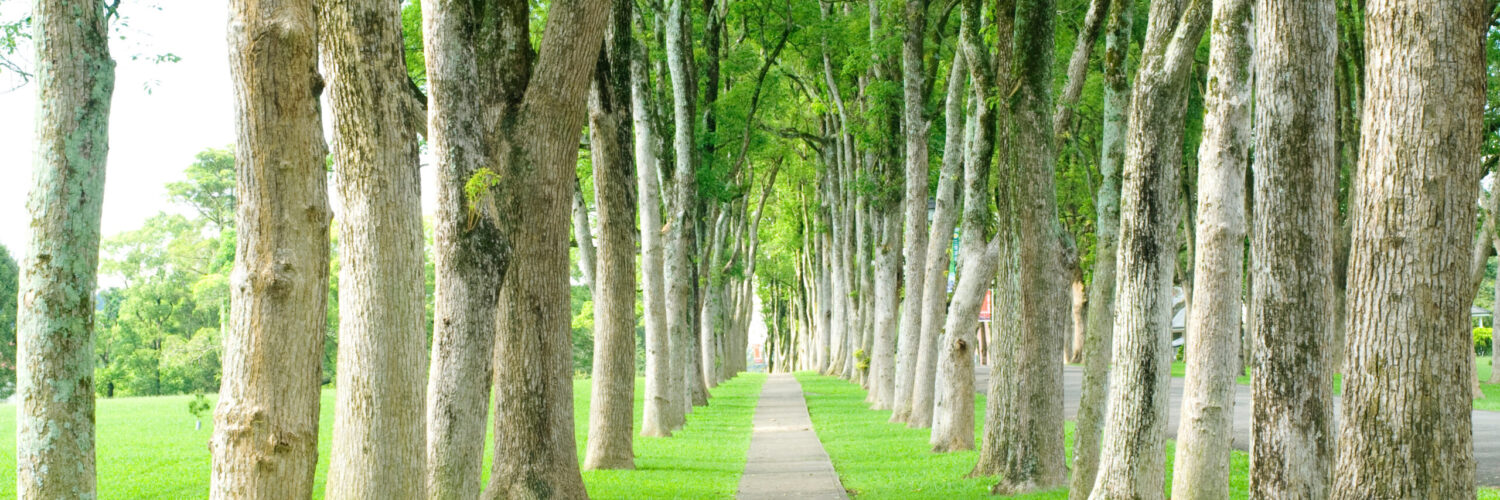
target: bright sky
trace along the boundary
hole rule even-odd
[[[227,0],[124,0],[120,8],[128,22],[111,41],[111,52],[117,63],[117,77],[110,120],[110,143],[102,224],[105,237],[140,227],[144,220],[161,211],[183,211],[167,201],[164,184],[180,179],[197,152],[209,147],[228,147],[234,142],[233,105],[226,42]],[[0,94],[0,241],[18,258],[27,239],[28,216],[24,205],[30,184],[36,86],[29,85]],[[11,20],[23,15],[30,2],[0,0],[0,19]],[[424,213],[432,213],[432,168],[422,168]],[[156,63],[155,56],[166,52],[182,57],[179,63]],[[31,61],[30,46],[19,54],[22,61]],[[10,79],[0,79],[0,89],[14,85]]]

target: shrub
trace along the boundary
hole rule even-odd
[[[1489,356],[1493,351],[1492,327],[1479,327],[1472,330],[1475,354],[1483,356]]]

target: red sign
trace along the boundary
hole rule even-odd
[[[990,322],[992,315],[992,302],[993,290],[987,290],[983,300],[979,314],[979,321],[984,322]]]

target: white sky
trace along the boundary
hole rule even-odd
[[[166,200],[164,184],[184,178],[182,173],[198,152],[209,147],[228,147],[234,142],[233,105],[226,42],[227,0],[124,0],[120,8],[128,23],[111,40],[111,52],[117,63],[117,76],[110,120],[110,142],[102,223],[104,237],[140,227],[144,220],[161,211],[183,212]],[[9,92],[0,92],[0,241],[18,258],[27,239],[28,216],[24,205],[30,184],[36,86],[28,85]],[[0,19],[11,20],[23,15],[30,2],[0,0]],[[422,168],[423,213],[432,214],[433,169]],[[169,52],[182,58],[178,63],[156,63],[153,56]],[[26,61],[33,59],[27,46],[17,56]],[[14,85],[9,78],[0,78],[0,90]]]

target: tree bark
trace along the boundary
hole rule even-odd
[[[506,117],[513,116],[533,62],[529,44],[520,50],[514,42],[527,39],[527,10],[513,3],[492,3],[506,9],[497,23],[478,26],[476,7],[470,2],[428,0],[424,5],[424,42],[429,90],[428,139],[438,170],[437,212],[434,222],[434,325],[427,405],[427,494],[434,499],[475,499],[479,494],[491,385],[474,380],[491,381],[500,291],[512,252],[493,198],[466,189],[471,181],[509,186],[512,179],[502,175],[499,135]]]
[[[692,264],[694,216],[698,203],[697,195],[695,134],[697,79],[691,68],[691,27],[686,0],[670,0],[665,21],[667,63],[672,86],[673,105],[675,166],[673,172],[673,192],[667,208],[669,232],[666,250],[665,275],[667,282],[667,327],[673,342],[674,359],[681,362],[678,372],[682,380],[674,384],[674,389],[682,391],[684,413],[690,412],[696,396],[702,356],[693,352],[699,344],[692,312],[697,303],[692,292],[696,276]]]
[[[660,140],[654,127],[654,115],[645,63],[646,48],[642,44],[633,51],[631,63],[631,94],[637,186],[640,199],[638,204],[640,227],[642,298],[645,334],[646,374],[644,405],[641,434],[650,437],[664,437],[683,424],[682,391],[672,391],[675,361],[672,353],[672,340],[667,330],[663,251],[662,195],[657,177],[660,166],[659,154]]]
[[[1336,469],[1331,498],[1469,498],[1476,494],[1467,352],[1470,348],[1466,261],[1474,228],[1473,187],[1478,180],[1485,100],[1485,41],[1489,11],[1478,1],[1422,2],[1383,0],[1368,4],[1366,31],[1370,69],[1366,87],[1359,174],[1359,203],[1353,206],[1354,228],[1350,262],[1349,347]]]
[[[1214,5],[1205,107],[1204,134],[1199,150],[1194,306],[1188,312],[1187,335],[1192,341],[1186,352],[1186,375],[1172,480],[1174,498],[1214,500],[1228,498],[1235,392],[1237,372],[1242,305],[1241,296],[1246,232],[1244,179],[1249,160],[1253,38],[1253,4],[1251,0],[1216,0]]]
[[[1133,93],[1126,142],[1117,270],[1115,331],[1119,333],[1113,345],[1114,366],[1108,392],[1108,402],[1098,473],[1089,498],[1161,498],[1164,493],[1164,437],[1167,420],[1167,395],[1172,355],[1170,351],[1171,288],[1177,244],[1179,176],[1187,77],[1210,10],[1204,3],[1179,0],[1152,2],[1142,55]]]
[[[31,13],[32,37],[35,47],[37,103],[31,189],[27,201],[30,232],[19,270],[16,340],[17,382],[16,485],[19,498],[93,498],[96,493],[94,426],[94,364],[93,319],[105,169],[108,149],[108,123],[116,70],[108,51],[108,19],[105,2],[87,1],[37,0]]]
[[[425,386],[423,378],[427,371],[423,266],[423,232],[420,206],[416,130],[406,101],[391,98],[409,93],[401,33],[399,5],[332,1],[319,6],[319,30],[325,70],[329,76],[335,174],[341,203],[339,233],[341,245],[339,346],[335,420],[326,495],[330,498],[366,498],[377,496],[413,498],[425,495]]]
[[[593,161],[595,196],[600,231],[595,292],[595,342],[588,440],[583,467],[587,469],[634,469],[633,436],[633,413],[635,378],[636,273],[635,269],[636,195],[633,186],[635,162],[630,153],[633,141],[631,117],[632,1],[614,0],[604,43],[596,64],[589,100],[589,124]]]
[[[304,0],[274,8],[248,1],[233,1],[229,26],[231,72],[236,90],[237,165],[235,193],[238,197],[236,255],[230,290],[229,328],[225,331],[222,380],[210,447],[214,456],[210,490],[211,498],[310,498],[313,492],[317,452],[323,341],[328,293],[331,209],[327,197],[326,154],[319,107],[322,80],[317,71],[317,10],[313,0]]]
[[[946,282],[949,260],[948,250],[960,211],[956,206],[959,184],[963,177],[965,140],[970,127],[964,107],[968,74],[962,50],[956,50],[950,67],[945,105],[945,130],[950,131],[946,134],[943,161],[936,195],[931,229],[927,241],[921,278],[907,277],[908,285],[912,279],[926,280],[922,287],[921,311],[904,310],[909,314],[922,314],[921,331],[910,331],[903,326],[898,340],[897,371],[892,397],[892,422],[905,422],[910,415],[917,360],[922,339],[929,335],[936,335],[939,324],[943,323],[947,296]]]
[[[1066,83],[1061,92],[1053,119],[1053,135],[1060,139],[1067,133],[1067,129],[1071,126],[1076,107],[1086,81],[1088,63],[1107,13],[1111,10],[1111,0],[1091,0],[1070,57],[1066,75]]]
[[[582,498],[586,495],[580,475],[574,432],[569,296],[569,263],[566,251],[571,197],[569,181],[576,173],[579,134],[585,123],[585,96],[600,47],[610,2],[603,0],[564,0],[550,5],[535,68],[526,84],[527,91],[519,106],[513,141],[506,145],[510,161],[504,174],[518,183],[501,208],[513,241],[513,263],[501,291],[500,304],[502,320],[496,358],[496,391],[494,467],[483,498]]]
[[[910,411],[909,397],[917,352],[915,348],[923,328],[923,308],[928,281],[925,266],[928,261],[928,224],[927,205],[929,158],[927,143],[930,124],[925,115],[923,51],[927,0],[905,0],[905,29],[902,46],[903,128],[905,135],[905,164],[903,267],[905,293],[901,306],[902,312],[898,343],[901,356],[895,361],[896,375],[888,395],[882,393],[883,407],[894,408],[893,420],[899,420]],[[962,129],[961,107],[959,116],[948,118],[948,124],[961,124],[955,131]],[[956,70],[951,73],[958,76],[959,95],[966,75]],[[961,103],[963,97],[950,95],[949,100]],[[951,93],[956,84],[951,82],[948,86]],[[947,244],[948,238],[942,237],[943,243]]]
[[[1254,208],[1250,326],[1254,344],[1254,360],[1250,488],[1253,496],[1326,498],[1333,445],[1330,345],[1333,341],[1332,272],[1334,222],[1337,188],[1333,73],[1326,70],[1335,64],[1336,9],[1332,1],[1257,0],[1255,75],[1262,75],[1256,90]]]

